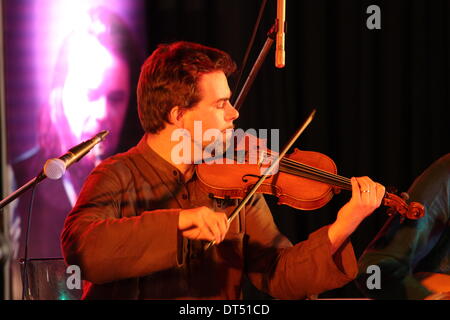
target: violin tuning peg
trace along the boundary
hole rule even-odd
[[[403,200],[408,201],[410,198],[408,193],[404,192],[403,191],[400,195]]]

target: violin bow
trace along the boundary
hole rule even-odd
[[[248,202],[268,176],[272,175],[273,170],[279,163],[289,150],[312,121],[317,111],[314,109],[307,118],[301,126],[289,141],[284,147],[282,151],[260,177],[257,182],[249,191],[245,197],[240,203],[233,211],[228,219],[228,223],[231,223],[242,209]],[[206,244],[204,248],[205,251],[215,244],[215,239]]]

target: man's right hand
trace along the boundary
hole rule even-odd
[[[202,240],[213,241],[217,244],[223,241],[228,230],[229,226],[228,220],[226,214],[222,212],[216,212],[207,207],[206,206],[190,209],[180,211],[178,227],[183,237],[194,240]]]

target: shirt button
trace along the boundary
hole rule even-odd
[[[187,200],[188,199],[188,195],[187,194],[183,194],[182,196],[183,200]]]

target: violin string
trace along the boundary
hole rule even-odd
[[[303,164],[292,160],[290,159],[286,159],[286,161],[281,160],[283,161],[282,162],[296,168],[309,172],[317,174],[321,176],[324,176],[332,180],[337,181],[340,183],[342,183],[351,187],[351,184],[350,179],[334,174],[309,166]]]
[[[345,178],[343,179],[338,178],[338,176],[334,176],[317,170],[310,170],[310,168],[302,168],[295,164],[288,164],[284,163],[283,166],[287,168],[291,168],[295,172],[308,174],[308,177],[312,178],[317,177],[322,178],[322,180],[325,179],[325,181],[330,182],[346,189],[351,189],[351,184],[348,183],[349,180]]]
[[[350,179],[343,177],[339,175],[333,174],[329,172],[313,167],[303,164],[294,160],[287,158],[285,158],[280,161],[283,163],[287,163],[291,164],[296,167],[307,170],[307,171],[311,172],[315,172],[315,173],[328,176],[328,177],[337,179],[343,182],[343,183],[347,183],[351,186]]]
[[[302,177],[306,178],[325,183],[331,185],[333,185],[342,189],[346,189],[349,190],[352,188],[350,188],[345,184],[340,183],[330,179],[321,177],[316,174],[315,174],[299,171],[295,169],[291,169],[283,165],[283,166],[280,167],[280,171],[283,172]]]
[[[338,183],[321,178],[318,178],[317,175],[313,175],[302,172],[304,173],[302,173],[290,170],[287,170],[284,168],[280,170],[283,172],[284,172],[298,176],[313,180],[324,183],[328,185],[332,185],[343,189],[347,189],[347,187]]]
[[[307,172],[301,172],[295,169],[290,169],[284,166],[280,167],[280,172],[284,172],[289,174],[305,178],[324,183],[333,185],[337,185],[338,184],[332,181],[329,181],[316,175],[305,173]]]
[[[309,178],[313,178],[317,177],[317,180],[320,181],[326,182],[346,189],[351,189],[351,187],[347,184],[346,183],[330,177],[320,175],[302,170],[299,170],[297,168],[291,169],[291,174],[293,169],[293,173],[297,173],[301,176],[305,176]]]
[[[347,187],[351,190],[351,184],[350,179],[337,175],[312,167],[308,166],[292,160],[290,159],[282,159],[281,161],[281,165],[285,165],[291,168],[320,176],[332,181],[336,182]]]
[[[325,181],[329,182],[330,181],[333,183],[338,184],[341,186],[350,187],[345,179],[340,179],[336,178],[339,176],[329,175],[331,174],[325,174],[326,172],[321,171],[314,168],[303,168],[296,163],[289,163],[283,162],[281,167],[284,169],[290,169],[290,173],[297,173],[301,174],[303,173],[308,174],[308,177],[317,177],[321,181]]]

